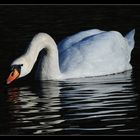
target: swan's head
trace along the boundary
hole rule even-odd
[[[21,58],[17,59],[11,64],[11,65],[9,77],[7,79],[7,84],[10,84],[11,83],[17,79],[25,76],[31,71],[31,66],[29,64],[25,59]]]

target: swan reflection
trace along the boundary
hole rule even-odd
[[[11,88],[8,90],[8,94],[12,96],[14,96],[17,91],[19,95],[18,97],[18,101],[20,101],[15,103],[17,104],[11,104],[15,106],[14,107],[18,106],[18,110],[16,110],[16,117],[17,117],[12,124],[15,123],[17,127],[13,128],[16,129],[18,129],[19,132],[23,130],[27,133],[29,130],[33,132],[30,133],[38,134],[39,132],[42,133],[48,133],[53,126],[54,125],[61,123],[63,120],[61,120],[61,116],[59,113],[59,111],[61,108],[59,96],[60,91],[59,82],[47,81],[46,82],[40,83],[38,82],[33,84],[29,86],[18,87],[18,90],[15,90],[15,88]],[[14,111],[15,107],[13,110],[13,113],[15,113]],[[54,131],[58,131],[57,129]],[[8,100],[9,102],[11,101],[9,100]],[[20,91],[20,95],[19,93]],[[19,126],[20,124],[20,128]],[[49,131],[48,129],[49,127]]]
[[[18,111],[14,112],[14,107],[13,110],[13,116],[16,116],[13,122],[11,122],[16,130],[21,133],[21,130],[25,135],[26,133],[33,134],[91,134],[97,134],[102,133],[113,134],[111,133],[120,134],[129,133],[137,130],[137,126],[135,122],[138,116],[135,112],[137,112],[137,94],[134,92],[133,85],[131,78],[131,71],[129,71],[124,73],[113,75],[101,77],[93,77],[67,80],[63,81],[48,81],[33,83],[27,86],[22,86],[17,90],[10,88],[7,94],[15,96],[15,91],[19,92],[16,93],[18,100],[14,101],[13,106],[18,107]],[[9,102],[12,100],[10,98]]]

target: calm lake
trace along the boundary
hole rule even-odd
[[[139,135],[140,133],[140,68],[140,5],[0,5],[0,135]],[[44,81],[40,82],[34,80],[35,69],[37,64],[29,75],[24,78],[18,80],[9,86],[4,83],[8,75],[11,62],[25,51],[34,35],[40,32],[44,32],[50,34],[58,44],[64,38],[77,32],[96,28],[107,31],[112,30],[116,30],[120,32],[124,35],[134,28],[136,29],[135,40],[135,47],[132,53],[131,63],[134,69],[120,74],[98,77],[80,78],[62,81]]]

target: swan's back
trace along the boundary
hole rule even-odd
[[[59,52],[60,53],[64,51],[69,48],[75,44],[80,42],[82,40],[88,37],[99,34],[100,33],[105,32],[98,29],[90,29],[92,30],[82,31],[71,36],[69,36],[64,39],[58,44]]]
[[[105,32],[106,31],[96,30],[88,30],[90,31],[81,32],[65,39],[59,45],[60,69],[67,77],[77,77],[106,75],[116,73],[122,72],[126,70],[128,70],[132,68],[129,62],[130,62],[131,56],[131,52],[134,46],[133,40],[134,32],[126,36],[126,38],[122,36],[119,32],[115,31]]]

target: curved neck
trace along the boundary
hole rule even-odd
[[[60,78],[59,60],[58,55],[58,51],[57,46],[55,42],[52,38],[52,37],[45,33],[40,33],[36,35],[31,42],[30,46],[29,47],[25,56],[27,60],[30,65],[31,68],[31,70],[34,65],[41,50],[45,49],[46,51],[46,55],[42,56],[37,69],[36,76],[37,79],[48,80]]]

